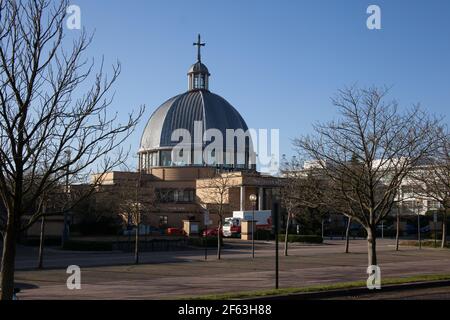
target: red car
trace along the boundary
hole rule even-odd
[[[207,228],[209,229],[205,229],[202,234],[204,235],[202,236],[206,236],[209,237],[209,236],[213,237],[217,237],[218,233],[218,228]],[[222,231],[222,235],[223,237],[223,233]]]
[[[170,235],[185,235],[185,233],[183,229],[175,228],[168,228],[167,230],[167,234]]]

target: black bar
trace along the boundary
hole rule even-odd
[[[279,207],[278,203],[274,203],[273,206],[274,225],[275,227],[275,288],[278,289],[279,287],[279,237],[278,239],[279,231]]]
[[[205,254],[204,258],[206,262],[208,254],[207,249],[208,249],[207,234],[204,234],[206,235],[202,238],[204,239],[203,242],[204,240],[205,249],[204,256]]]

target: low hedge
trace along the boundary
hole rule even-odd
[[[203,247],[205,246],[205,238],[199,237],[190,237],[188,241],[189,245]],[[210,247],[216,247],[218,242],[218,241],[217,237],[208,237],[206,238],[207,246]],[[221,238],[221,243],[223,246],[223,238]]]
[[[70,240],[65,242],[63,248],[61,248],[65,250],[80,251],[112,251],[113,249],[113,245],[111,242],[89,241],[84,241]]]
[[[26,246],[38,247],[40,244],[40,238],[38,237],[26,237],[28,238],[20,239],[19,243]],[[44,246],[60,246],[61,244],[61,237],[45,237],[44,242]]]
[[[435,241],[433,240],[422,240],[422,246],[424,247],[437,248],[441,248],[441,240],[438,240],[437,238],[436,245],[435,247]],[[403,240],[398,244],[405,246],[419,246],[419,242],[416,240]],[[448,242],[445,247],[446,248],[450,248],[450,244]]]
[[[78,232],[82,235],[87,236],[110,235],[114,236],[118,234],[122,229],[122,225],[115,219],[111,217],[100,217],[99,220],[84,219],[79,223],[71,226],[71,232]]]
[[[299,235],[289,234],[288,237],[288,242],[295,242],[310,243],[314,243],[318,244],[323,243],[323,239],[321,236],[313,235]],[[285,235],[283,234],[279,234],[278,239],[283,242],[285,241]]]
[[[268,241],[269,240],[273,240],[274,238],[274,236],[270,230],[266,230],[260,229],[255,231],[255,240],[264,240]]]

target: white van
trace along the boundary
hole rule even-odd
[[[253,220],[253,211],[234,211],[232,217],[227,217],[224,222],[223,229],[223,235],[226,237],[240,237],[241,231],[241,220]],[[272,227],[271,210],[260,210],[254,212],[254,217],[256,221],[256,229],[264,229],[271,230]]]

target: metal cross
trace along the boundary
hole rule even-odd
[[[206,43],[202,43],[201,41],[201,37],[199,33],[198,35],[198,39],[196,43],[193,43],[194,46],[197,46],[198,53],[197,54],[197,58],[200,63],[201,60],[201,47],[206,45],[204,44]]]

